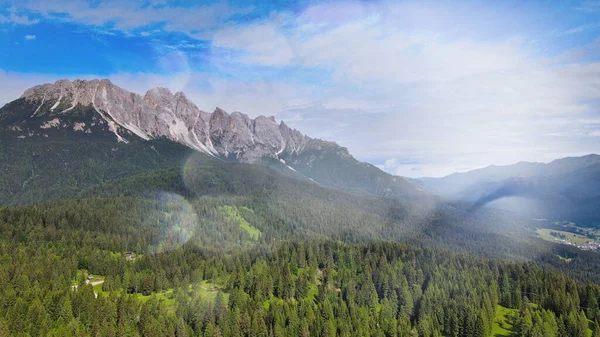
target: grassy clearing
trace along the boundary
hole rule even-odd
[[[572,233],[564,231],[557,230],[544,228],[536,229],[537,234],[544,240],[552,242],[556,242],[562,239],[550,235],[551,232],[555,232],[564,235],[565,239],[570,241],[571,243],[578,244],[584,244],[592,240],[587,237],[582,235]]]
[[[229,294],[220,290],[220,288],[217,284],[204,280],[198,285],[194,287],[200,297],[202,301],[214,302],[219,292],[223,294],[224,303],[228,303],[229,299]]]
[[[557,254],[553,254],[555,255],[560,259],[565,262],[568,263],[569,263],[574,259],[572,258],[566,258]]]
[[[512,336],[513,322],[514,318],[518,315],[518,309],[512,309],[497,305],[496,310],[496,314],[493,321],[492,326],[492,337],[508,337]]]
[[[186,292],[188,296],[199,296],[202,301],[214,303],[218,293],[222,293],[224,302],[226,305],[229,300],[229,294],[221,290],[221,287],[217,284],[205,280],[195,285],[190,285]],[[175,290],[171,288],[167,290],[159,292],[155,292],[149,295],[144,295],[140,293],[127,295],[134,297],[142,303],[147,303],[150,299],[155,298],[164,305],[165,309],[172,313],[175,313],[177,306],[177,302],[175,294]],[[93,285],[94,292],[98,295],[108,296],[109,292],[102,291],[104,276],[94,275],[88,274],[87,270],[78,270],[76,275],[77,279],[81,278],[83,275],[87,281],[87,277],[91,276],[94,278],[89,282],[100,283]],[[73,284],[78,284],[74,279]]]
[[[514,321],[519,314],[518,309],[512,309],[497,305],[496,310],[496,314],[492,324],[492,337],[510,337],[514,336],[513,331],[513,327]],[[588,321],[588,328],[587,335],[591,337],[592,333],[593,323],[590,321]],[[532,307],[537,310],[538,305],[532,303]]]
[[[93,285],[94,292],[97,294],[104,293],[104,291],[102,289],[103,283],[98,283],[100,284]]]
[[[233,206],[226,205],[220,207],[221,212],[230,220],[239,222],[240,229],[246,231],[253,240],[258,240],[262,233],[259,229],[253,226],[246,221],[240,214],[237,207]],[[245,208],[247,210],[251,210],[246,208]]]
[[[210,302],[214,302],[219,292],[223,294],[224,303],[228,303],[229,299],[229,294],[220,290],[220,287],[216,284],[205,280],[196,285],[190,285],[187,293],[190,297],[197,293],[202,301]],[[149,301],[153,296],[157,298],[157,300],[162,301],[166,308],[174,311],[176,307],[175,289],[169,289],[165,291],[153,293],[147,296],[140,294],[133,294],[142,303]]]
[[[198,284],[189,286],[187,293],[188,296],[193,296],[198,295],[202,301],[214,303],[218,293],[221,292],[225,303],[228,303],[229,299],[229,294],[222,291],[220,286],[205,280]],[[167,290],[159,292],[155,292],[149,295],[144,295],[140,293],[128,295],[133,296],[142,303],[145,303],[154,297],[160,302],[163,302],[165,309],[173,313],[175,312],[177,306],[177,302],[175,294],[175,290],[171,288]],[[102,284],[98,284],[93,286],[95,292],[100,295],[108,296],[109,292],[102,291]],[[104,278],[98,277],[98,281]]]
[[[131,295],[136,297],[141,303],[147,303],[152,297],[156,298],[160,302],[162,302],[166,310],[172,313],[175,313],[176,307],[176,300],[174,294],[174,289],[170,289],[162,292],[152,293],[151,295],[145,296],[141,294],[137,294]]]

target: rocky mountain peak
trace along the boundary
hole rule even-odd
[[[148,90],[144,96],[127,91],[114,84],[109,79],[75,80],[62,79],[55,82],[36,86],[26,90],[21,97],[35,106],[29,118],[53,117],[58,118],[79,107],[89,107],[95,110],[106,123],[119,141],[126,142],[134,135],[146,140],[154,138],[165,137],[211,155],[235,159],[244,162],[253,162],[263,157],[271,157],[277,159],[287,150],[291,153],[297,152],[308,144],[311,138],[305,136],[296,130],[291,130],[284,123],[278,124],[274,117],[259,116],[255,119],[237,111],[230,114],[218,107],[211,113],[202,111],[180,91],[174,94],[167,88],[159,87]]]
[[[156,87],[148,90],[145,95],[144,98],[155,97],[168,97],[173,96],[173,95],[169,89],[167,88],[160,87]]]
[[[179,98],[180,99],[187,99],[187,97],[183,91],[179,91],[175,93],[175,97]]]
[[[155,108],[161,107],[166,108],[164,107],[172,108],[175,97],[168,88],[157,87],[149,90],[146,93],[143,97],[143,100],[147,102]]]
[[[224,110],[219,107],[216,107],[213,112],[213,113],[214,116],[225,117],[230,115]]]
[[[54,83],[54,87],[55,86],[62,88],[68,88],[72,86],[73,84],[74,83],[67,79],[60,79],[62,80],[58,80]]]

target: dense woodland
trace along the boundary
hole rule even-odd
[[[388,199],[342,192],[285,176],[263,166],[226,163],[199,156],[189,156],[189,152],[160,141],[142,145],[152,149],[146,152],[121,152],[121,147],[99,143],[83,145],[85,151],[71,152],[75,147],[61,147],[51,156],[36,151],[49,161],[28,159],[7,148],[1,149],[7,175],[0,179],[4,208],[0,209],[0,336],[491,336],[494,319],[501,307],[515,311],[512,329],[515,336],[575,336],[600,335],[597,323],[600,319],[600,260],[598,254],[536,240],[521,220],[496,210],[465,211],[461,205],[443,204],[436,200]],[[94,286],[86,284],[86,275],[100,275],[104,283]],[[84,163],[80,158],[95,151],[102,153]],[[136,252],[136,260],[128,259],[125,252]],[[150,153],[170,153],[171,157],[154,156]],[[21,151],[33,150],[26,143]],[[125,169],[113,169],[124,163]]]
[[[593,283],[577,281],[542,262],[510,262],[466,252],[452,252],[448,248],[416,243],[421,236],[414,235],[410,243],[395,243],[358,235],[351,242],[333,241],[320,232],[308,235],[303,230],[296,234],[287,222],[261,208],[260,202],[238,196],[199,197],[190,200],[151,195],[144,197],[91,198],[18,208],[6,208],[0,211],[0,336],[414,336],[490,336],[497,305],[518,310],[518,318],[513,325],[518,336],[587,336],[589,326],[596,336],[600,335],[595,322],[600,319],[600,287]],[[253,238],[223,210],[226,203],[238,209],[241,217],[261,231],[260,238]],[[198,214],[191,237],[184,243],[168,232],[185,230],[171,225],[186,223],[190,208]],[[97,295],[78,270],[106,277]],[[140,254],[136,261],[130,261],[121,254],[132,249]],[[213,296],[206,296],[198,284],[212,284]],[[294,223],[316,222],[308,212],[307,218]],[[352,222],[339,215],[341,224]]]
[[[326,240],[294,240],[241,248],[230,254],[204,249],[192,242],[170,251],[144,255],[133,262],[111,252],[119,252],[128,244],[144,246],[154,233],[134,231],[123,237],[120,233],[102,229],[76,228],[51,218],[30,216],[28,212],[2,211],[2,231],[0,285],[0,335],[9,336],[316,336],[489,336],[497,304],[519,310],[517,333],[524,336],[587,336],[588,321],[600,320],[600,286],[578,283],[563,274],[529,263],[519,264],[465,254],[388,242],[348,244]],[[78,268],[107,277],[102,291],[96,299],[92,287],[76,277]],[[204,279],[219,285],[218,295],[212,300],[203,299],[195,286]],[[143,303],[134,294],[152,294],[173,288],[174,305],[168,306],[156,295]],[[600,333],[594,324],[595,337]]]

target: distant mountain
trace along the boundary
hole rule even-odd
[[[554,160],[550,163],[541,163],[521,162],[513,165],[503,166],[493,166],[462,173],[457,173],[441,178],[425,178],[421,180],[425,188],[434,193],[453,200],[460,200],[472,202],[475,208],[507,197],[516,196],[530,199],[535,202],[527,206],[526,210],[537,217],[555,220],[576,220],[591,226],[600,226],[600,155],[592,154],[581,157],[572,157]]]
[[[60,80],[52,84],[44,84],[30,88],[18,99],[0,108],[0,155],[5,152],[4,159],[9,158],[15,148],[26,147],[22,152],[41,147],[60,152],[69,147],[71,152],[81,148],[80,144],[85,143],[88,148],[95,148],[103,144],[103,150],[97,149],[98,157],[108,158],[110,154],[102,151],[138,151],[157,152],[154,143],[161,139],[182,145],[213,158],[228,161],[266,165],[294,178],[315,182],[321,185],[361,194],[367,194],[397,198],[418,198],[427,196],[406,179],[389,175],[370,164],[359,162],[349,154],[348,150],[332,142],[311,138],[289,127],[283,122],[277,123],[274,117],[260,116],[253,119],[239,112],[228,113],[218,107],[211,113],[201,110],[181,92],[173,93],[164,88],[153,88],[143,96],[125,90],[105,80]],[[47,157],[53,154],[45,154],[36,160],[55,160]],[[145,156],[153,156],[157,153],[149,153]],[[16,164],[7,163],[5,168]],[[10,184],[19,184],[17,179]]]

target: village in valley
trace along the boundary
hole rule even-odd
[[[581,250],[590,251],[596,251],[600,252],[600,232],[596,229],[578,227],[575,223],[567,221],[560,222],[556,222],[548,228],[539,228],[535,231],[539,237],[544,240],[557,243],[576,247]]]

